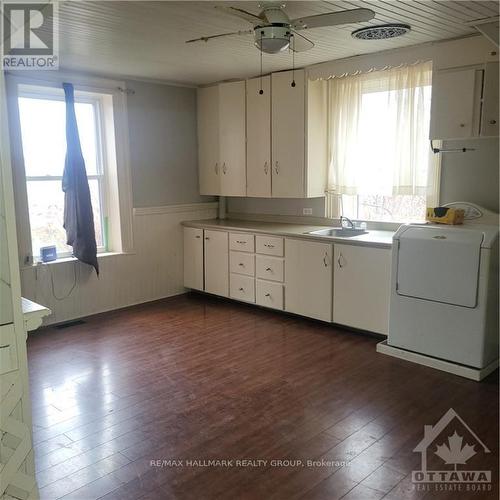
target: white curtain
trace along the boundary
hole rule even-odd
[[[429,196],[436,192],[439,175],[437,164],[429,147],[429,134],[432,62],[426,62],[408,66],[329,79],[329,120],[330,148],[328,183],[328,193],[335,196],[326,201],[333,207],[335,198],[339,195],[422,195]]]

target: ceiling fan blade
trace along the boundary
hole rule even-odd
[[[184,43],[189,43],[198,42],[202,41],[207,42],[211,39],[222,37],[238,35],[243,35],[250,34],[254,33],[252,29],[248,30],[238,31],[226,33],[208,36],[198,38],[194,39],[188,40]]]
[[[215,8],[223,11],[231,15],[238,17],[247,21],[253,24],[253,25],[257,25],[261,23],[265,19],[257,15],[240,8],[230,6],[216,5]]]
[[[375,17],[375,12],[369,9],[362,8],[356,9],[334,12],[299,18],[291,21],[291,27],[297,30],[324,27],[368,21]]]
[[[293,37],[292,35],[290,42],[290,49],[295,52],[303,52],[311,49],[316,45],[312,41],[307,38],[294,30],[292,30]]]

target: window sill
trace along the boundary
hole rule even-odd
[[[33,263],[33,264],[22,266],[20,270],[28,269],[32,269],[38,266],[49,265],[49,266],[54,265],[63,264],[72,262],[76,262],[79,260],[75,257],[71,256],[72,257],[62,257],[57,259],[53,261],[47,262],[38,261]],[[97,254],[98,260],[105,258],[129,255],[134,255],[135,252],[128,251],[130,252],[102,252]]]

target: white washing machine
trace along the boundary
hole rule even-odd
[[[386,345],[477,369],[481,369],[498,360],[499,316],[498,271],[498,242],[499,238],[498,215],[476,205],[463,202],[456,202],[445,206],[466,209],[466,218],[463,225],[452,226],[436,224],[410,224],[401,226],[394,236],[393,244],[389,333]]]

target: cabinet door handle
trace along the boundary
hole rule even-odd
[[[343,266],[341,262],[341,258],[343,257],[341,253],[339,253],[338,260],[337,260],[339,268],[343,268]]]
[[[241,287],[240,286],[239,291],[243,291],[244,293],[244,289],[245,288]]]
[[[246,267],[244,265],[244,263],[239,263],[238,265],[242,267]]]
[[[463,128],[465,127],[465,123],[460,123],[460,127]]]
[[[199,239],[200,237],[201,239],[200,235],[196,235],[195,238]]]
[[[279,163],[277,160],[275,163],[275,170],[276,174],[279,174]]]
[[[218,175],[219,173],[219,165],[217,161],[214,166],[215,174]]]
[[[328,264],[327,259],[328,255],[325,251],[325,254],[323,258],[323,262],[325,267],[328,267]]]
[[[210,238],[209,237],[205,237],[205,240],[210,240]]]
[[[266,176],[268,173],[269,168],[268,167],[268,163],[269,162],[265,161],[264,166],[264,172]]]
[[[498,122],[497,121],[493,119],[489,121],[489,124],[494,125]]]
[[[271,297],[271,294],[270,293],[266,293],[265,296],[266,297]]]
[[[225,175],[227,171],[227,167],[225,162],[224,161],[222,168],[224,176]]]

